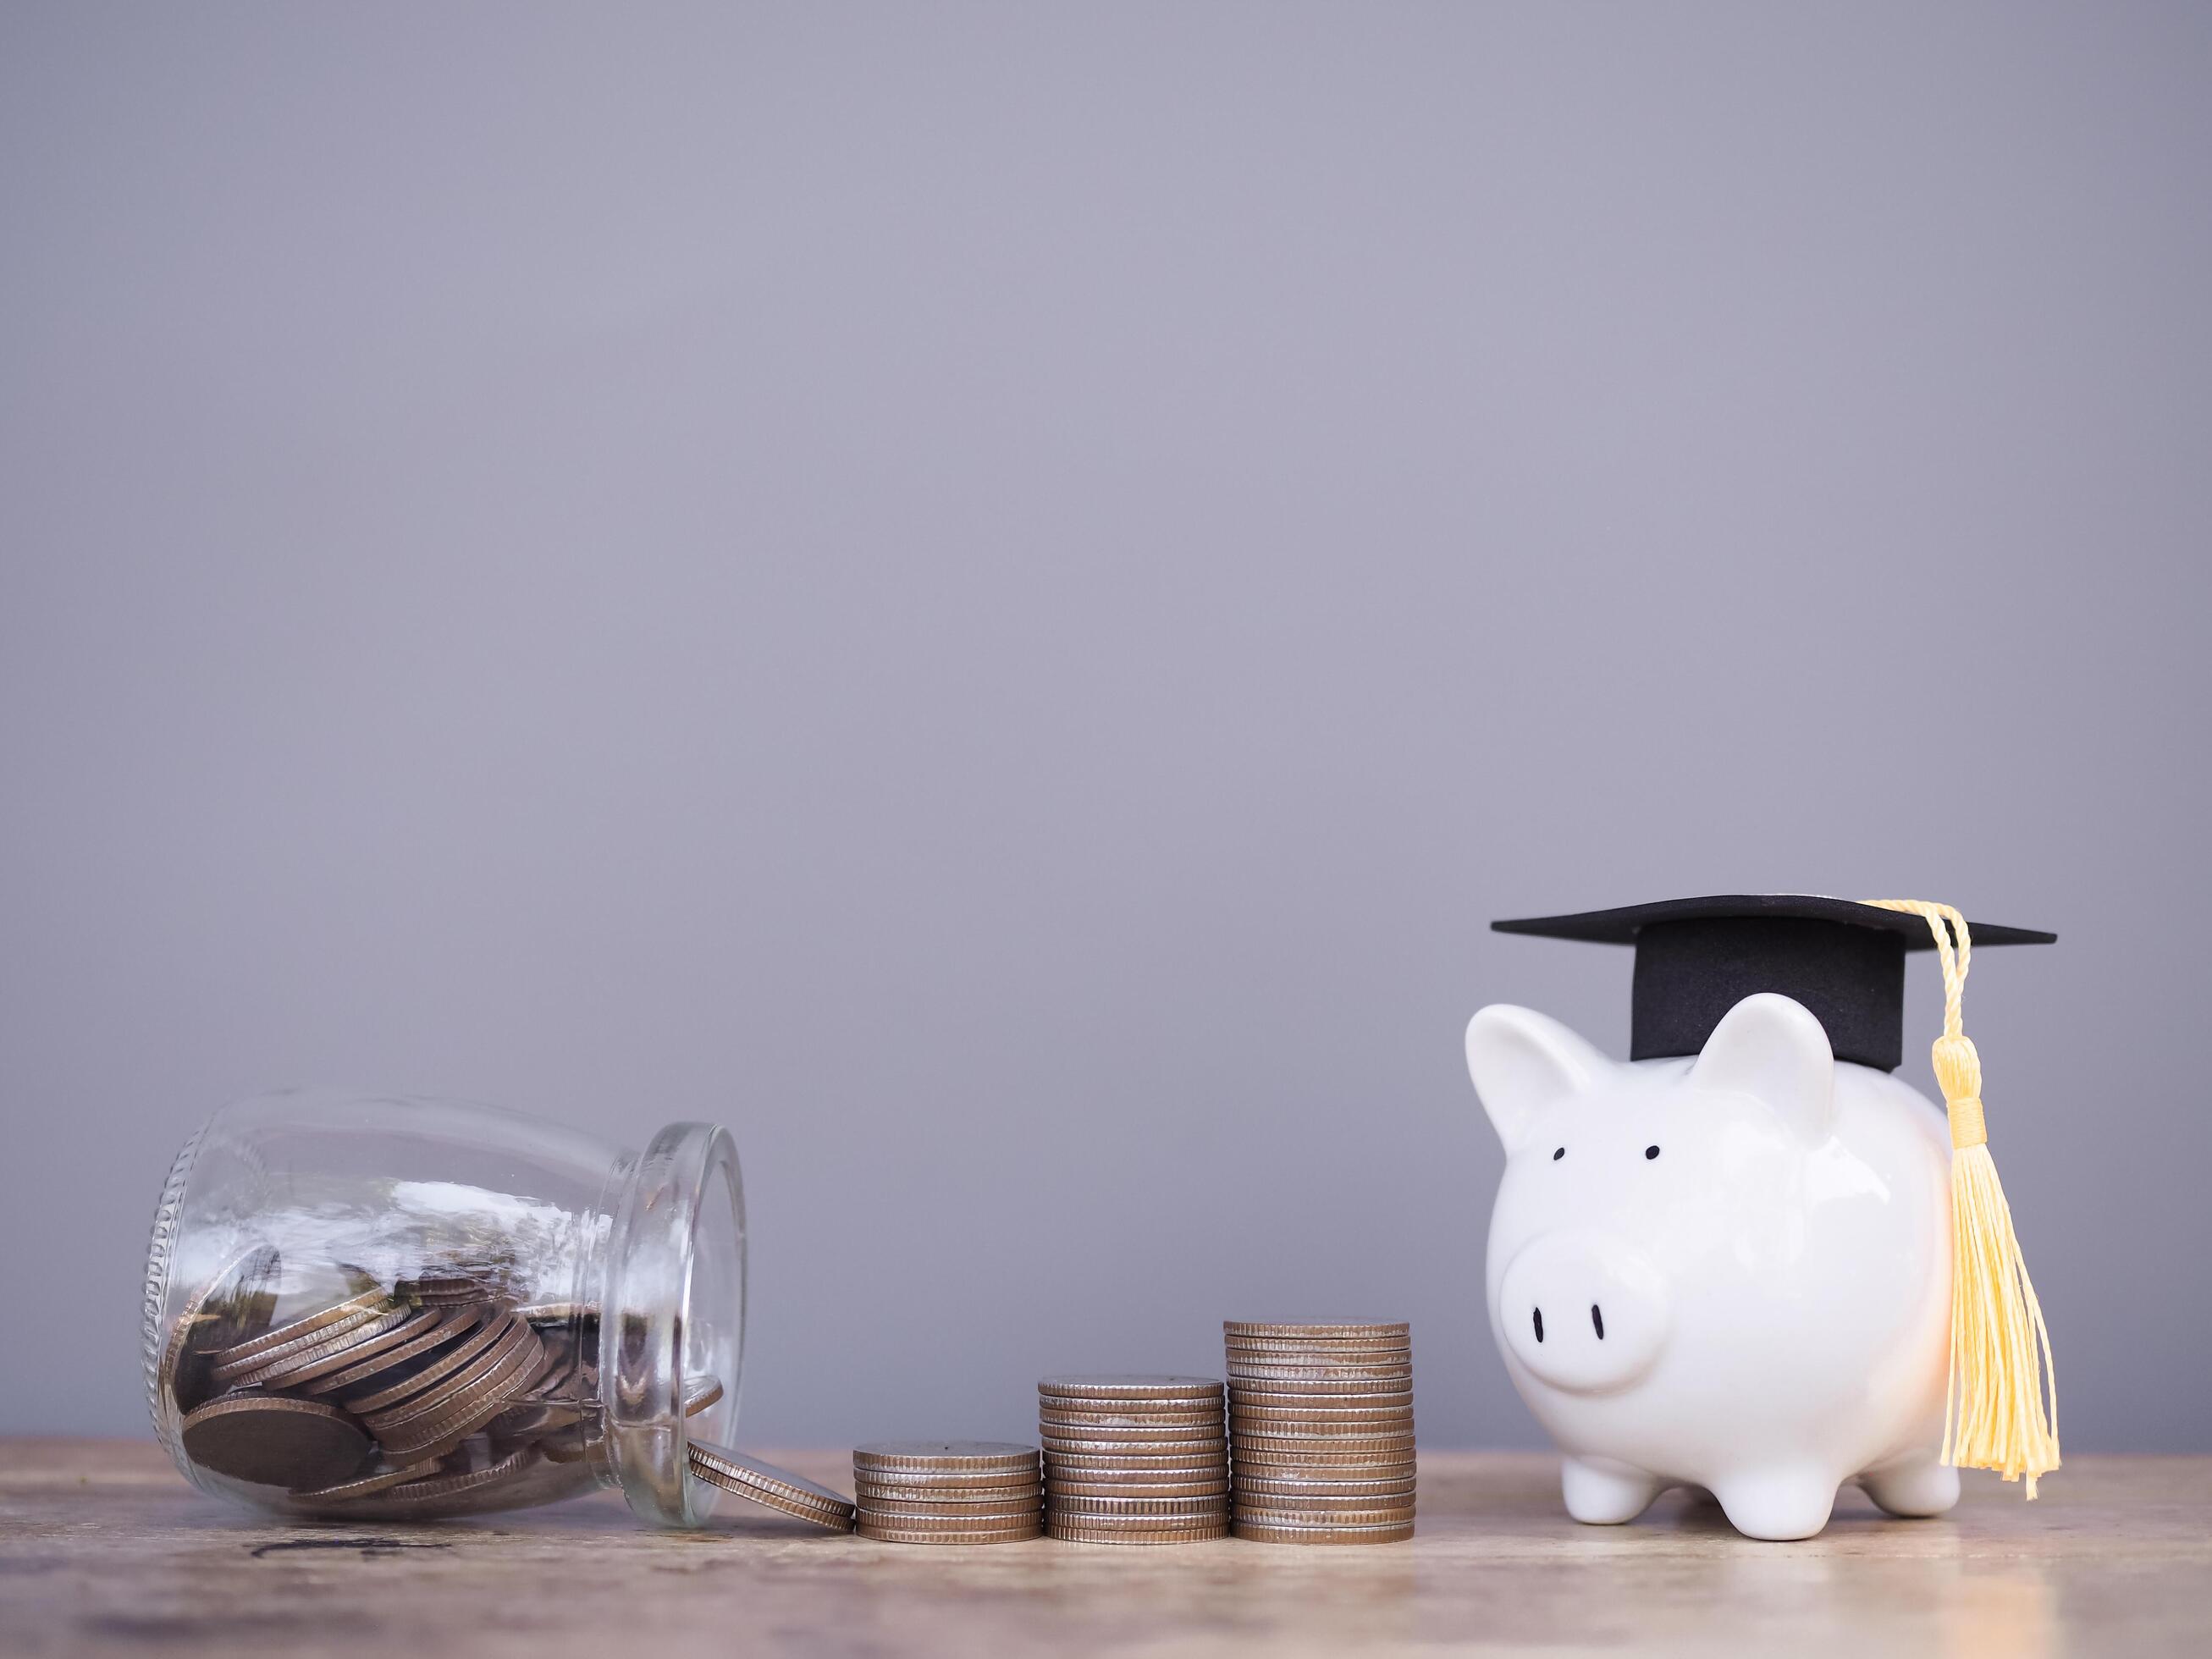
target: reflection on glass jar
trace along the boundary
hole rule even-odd
[[[149,1254],[143,1334],[149,1401],[158,1435],[187,1478],[204,1491],[280,1513],[338,1518],[424,1518],[539,1504],[602,1486],[618,1486],[639,1516],[661,1525],[696,1525],[713,1511],[716,1490],[684,1474],[690,1437],[728,1442],[737,1411],[744,1305],[745,1228],[738,1158],[727,1133],[711,1125],[672,1124],[637,1154],[511,1111],[453,1103],[302,1091],[246,1101],[220,1110],[179,1153],[160,1202]]]

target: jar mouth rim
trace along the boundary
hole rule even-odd
[[[688,1477],[689,1434],[684,1409],[685,1328],[702,1223],[718,1204],[727,1203],[737,1226],[735,1340],[741,1362],[745,1310],[744,1213],[740,1167],[734,1141],[720,1125],[680,1121],[660,1129],[635,1162],[616,1213],[609,1256],[609,1279],[600,1329],[600,1366],[607,1443],[617,1483],[639,1518],[666,1526],[697,1526],[711,1507]],[[726,1384],[734,1394],[739,1380],[733,1375]]]
[[[142,1354],[148,1406],[157,1440],[189,1479],[191,1472],[176,1436],[179,1414],[162,1382],[167,1349],[167,1304],[180,1214],[198,1152],[214,1120],[204,1120],[179,1151],[166,1178],[150,1232],[143,1294],[142,1324]]]

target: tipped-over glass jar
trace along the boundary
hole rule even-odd
[[[744,1223],[738,1156],[726,1130],[675,1123],[637,1154],[511,1111],[465,1103],[306,1091],[248,1099],[216,1113],[175,1158],[153,1226],[143,1329],[149,1401],[158,1436],[185,1476],[204,1491],[284,1514],[337,1518],[431,1517],[539,1504],[602,1486],[618,1486],[638,1516],[659,1525],[695,1526],[713,1511],[717,1489],[686,1474],[691,1437],[727,1442],[736,1411],[744,1308]]]

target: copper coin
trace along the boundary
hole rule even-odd
[[[683,1415],[687,1418],[697,1415],[723,1399],[724,1389],[719,1377],[709,1374],[687,1377],[684,1382],[681,1407]]]
[[[1272,1499],[1239,1493],[1236,1500],[1237,1517],[1262,1524],[1393,1524],[1413,1518],[1417,1504],[1413,1498],[1371,1498],[1346,1500]]]
[[[1224,1321],[1224,1337],[1273,1340],[1293,1339],[1304,1341],[1337,1340],[1372,1341],[1410,1340],[1410,1325],[1406,1322],[1278,1322]]]
[[[356,1310],[346,1316],[280,1344],[243,1357],[218,1361],[211,1369],[210,1375],[217,1383],[232,1387],[248,1386],[245,1379],[259,1376],[280,1363],[320,1349],[324,1345],[377,1322],[383,1316],[383,1311],[373,1309]]]
[[[1041,1510],[1045,1499],[1040,1492],[1005,1496],[988,1502],[961,1499],[932,1500],[902,1498],[888,1498],[863,1493],[856,1494],[856,1504],[860,1514],[956,1520],[963,1524],[983,1524],[988,1518],[1017,1516]]]
[[[1122,1441],[1087,1437],[1066,1437],[1048,1434],[1042,1437],[1046,1450],[1056,1455],[1064,1453],[1086,1456],[1122,1453],[1149,1457],[1178,1456],[1192,1462],[1224,1451],[1230,1443],[1222,1438]]]
[[[1325,1409],[1398,1406],[1411,1403],[1415,1395],[1411,1384],[1379,1389],[1365,1389],[1353,1390],[1317,1389],[1285,1383],[1272,1382],[1265,1384],[1243,1384],[1231,1395],[1231,1406],[1271,1407],[1307,1405]]]
[[[1131,1486],[1096,1483],[1075,1483],[1051,1487],[1047,1495],[1048,1504],[1074,1498],[1131,1497],[1170,1499],[1182,1499],[1224,1497],[1232,1493],[1231,1481],[1224,1479],[1183,1483],[1148,1483]]]
[[[1051,1537],[1066,1542],[1136,1546],[1185,1544],[1219,1540],[1231,1536],[1231,1526],[1218,1522],[1155,1529],[1146,1529],[1083,1527],[1067,1521],[1049,1522],[1048,1529]]]
[[[1231,1360],[1229,1385],[1232,1392],[1241,1381],[1296,1383],[1364,1381],[1371,1383],[1409,1385],[1412,1374],[1410,1364],[1385,1362],[1298,1362],[1282,1364]]]
[[[367,1436],[348,1414],[322,1402],[258,1395],[227,1395],[197,1408],[184,1418],[179,1434],[186,1455],[200,1468],[246,1482],[295,1488],[319,1487],[352,1475],[360,1468],[370,1449]]]
[[[1137,1497],[1096,1497],[1072,1494],[1054,1494],[1048,1507],[1054,1515],[1069,1516],[1208,1518],[1228,1513],[1231,1499],[1224,1494],[1175,1498]]]
[[[866,1480],[878,1486],[1018,1486],[1037,1482],[1038,1462],[969,1468],[878,1468],[857,1462],[852,1469],[854,1480]]]
[[[218,1369],[243,1369],[243,1363],[328,1330],[333,1324],[346,1323],[389,1310],[389,1299],[380,1288],[373,1288],[337,1303],[331,1304],[217,1352],[213,1358]]]
[[[507,1324],[498,1316],[482,1316],[482,1323],[471,1323],[480,1316],[476,1310],[455,1310],[458,1324],[451,1333],[426,1336],[424,1355],[406,1373],[395,1377],[381,1366],[368,1379],[379,1385],[345,1395],[344,1403],[348,1409],[370,1416],[419,1395],[481,1356],[506,1334]]]
[[[1218,1378],[1159,1374],[1048,1376],[1038,1382],[1039,1394],[1058,1397],[1130,1400],[1219,1396],[1223,1385]]]
[[[465,1308],[423,1311],[433,1322],[419,1334],[394,1346],[361,1358],[340,1370],[302,1383],[306,1393],[319,1395],[346,1389],[372,1379],[398,1377],[401,1369],[419,1356],[429,1353],[472,1330],[483,1316],[480,1310]]]
[[[1226,1506],[1216,1512],[1188,1515],[1116,1517],[1090,1514],[1048,1514],[1046,1525],[1054,1537],[1066,1537],[1071,1529],[1115,1538],[1153,1539],[1164,1534],[1187,1535],[1226,1528],[1234,1518]]]
[[[1209,1424],[1217,1425],[1223,1421],[1224,1406],[1217,1401],[1203,1407],[1175,1412],[1072,1410],[1048,1404],[1040,1406],[1039,1422],[1079,1427],[1094,1426],[1133,1430],[1195,1427]]]
[[[833,1490],[761,1461],[703,1441],[692,1440],[687,1450],[688,1468],[693,1476],[759,1504],[836,1531],[851,1531],[856,1517],[854,1501]]]
[[[1208,1442],[1205,1449],[1194,1452],[1181,1448],[1173,1452],[1157,1455],[1146,1453],[1077,1453],[1048,1450],[1045,1462],[1048,1479],[1091,1472],[1140,1476],[1158,1472],[1222,1468],[1227,1465],[1227,1447],[1225,1442],[1218,1445]]]
[[[538,1455],[534,1447],[520,1447],[484,1468],[438,1475],[392,1488],[382,1495],[386,1502],[407,1505],[425,1504],[448,1500],[471,1492],[506,1483],[536,1463]]]
[[[434,1418],[491,1378],[501,1376],[517,1360],[533,1351],[542,1352],[528,1324],[504,1315],[495,1327],[495,1337],[465,1364],[453,1370],[436,1382],[380,1411],[365,1413],[372,1429],[382,1438],[386,1432],[419,1420]]]
[[[877,1478],[878,1471],[855,1470],[854,1478],[857,1490],[878,1498],[936,1502],[989,1502],[1022,1494],[1034,1495],[1043,1490],[1040,1475],[996,1472],[1001,1478],[990,1483],[972,1480],[934,1481],[887,1481]]]
[[[1298,1502],[1328,1500],[1362,1500],[1372,1498],[1413,1498],[1418,1485],[1414,1475],[1334,1480],[1303,1476],[1279,1479],[1268,1477],[1263,1471],[1249,1470],[1236,1479],[1235,1490],[1239,1498],[1263,1502],[1277,1499]]]
[[[1409,1540],[1414,1536],[1415,1522],[1409,1521],[1391,1524],[1349,1527],[1329,1525],[1285,1525],[1247,1522],[1240,1517],[1232,1522],[1233,1535],[1241,1540],[1266,1542],[1323,1545],[1397,1542]]]
[[[543,1355],[532,1357],[526,1347],[520,1347],[502,1358],[487,1358],[486,1368],[459,1385],[434,1409],[413,1410],[411,1401],[397,1409],[406,1415],[398,1420],[372,1421],[370,1425],[388,1454],[401,1455],[459,1438],[482,1427],[513,1403],[513,1394],[526,1386]]]
[[[1232,1441],[1232,1458],[1243,1458],[1252,1453],[1279,1450],[1404,1457],[1413,1455],[1417,1441],[1411,1431],[1400,1435],[1330,1435],[1291,1431],[1279,1434],[1254,1432],[1237,1435]]]
[[[1044,1535],[1042,1521],[1033,1521],[1019,1527],[990,1530],[937,1530],[895,1528],[884,1524],[863,1522],[858,1527],[859,1534],[873,1541],[933,1546],[984,1545],[1030,1540]]]
[[[542,1354],[532,1360],[526,1351],[512,1359],[502,1371],[487,1376],[452,1400],[441,1412],[393,1430],[389,1437],[381,1437],[386,1453],[411,1455],[429,1455],[430,1448],[442,1453],[483,1430],[514,1405],[533,1380],[535,1368],[544,1361]]]
[[[1040,1397],[1038,1409],[1041,1419],[1048,1416],[1070,1422],[1103,1422],[1133,1427],[1162,1425],[1172,1425],[1219,1419],[1226,1404],[1223,1397],[1170,1406],[1148,1401],[1113,1403],[1086,1401],[1077,1401]]]
[[[534,1302],[515,1309],[517,1316],[536,1325],[552,1327],[597,1321],[600,1314],[597,1304],[577,1301],[550,1300]]]
[[[451,1301],[486,1301],[491,1295],[491,1285],[472,1272],[444,1272],[441,1274],[421,1274],[414,1279],[397,1279],[392,1285],[392,1294],[414,1302],[428,1297],[444,1297]]]
[[[395,1468],[382,1468],[370,1474],[321,1488],[293,1492],[292,1497],[303,1503],[337,1502],[371,1495],[405,1482],[437,1474],[441,1466],[436,1459],[422,1459]]]
[[[1212,1462],[1194,1462],[1169,1468],[1054,1468],[1043,1480],[1052,1489],[1065,1489],[1068,1486],[1188,1486],[1228,1477],[1228,1462],[1219,1457]]]
[[[488,1425],[489,1432],[502,1440],[531,1442],[571,1426],[580,1419],[581,1407],[567,1402],[525,1401],[507,1403]]]
[[[368,1350],[380,1352],[387,1338],[426,1317],[418,1310],[403,1307],[337,1329],[338,1334],[274,1357],[246,1371],[234,1382],[234,1387],[256,1387],[274,1389],[292,1389],[345,1363],[346,1357]],[[416,1334],[428,1326],[417,1325]]]
[[[910,1508],[890,1510],[863,1504],[858,1507],[857,1519],[860,1524],[916,1531],[994,1531],[1039,1523],[1042,1511],[1041,1504],[1002,1510],[978,1510],[964,1515],[937,1515],[916,1512]]]
[[[1232,1434],[1262,1437],[1286,1433],[1316,1435],[1379,1435],[1413,1431],[1415,1419],[1410,1407],[1381,1412],[1340,1415],[1293,1411],[1242,1413],[1231,1419]]]
[[[967,1471],[996,1468],[1019,1469],[1036,1468],[1039,1453],[1035,1447],[1016,1443],[950,1440],[875,1443],[856,1448],[853,1455],[855,1468]]]
[[[1310,1467],[1317,1471],[1349,1468],[1371,1478],[1382,1479],[1413,1472],[1416,1460],[1412,1442],[1391,1451],[1349,1450],[1291,1442],[1255,1443],[1238,1449],[1236,1462],[1239,1472],[1267,1466]]]

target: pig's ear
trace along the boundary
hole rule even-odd
[[[1817,1018],[1800,1003],[1780,994],[1762,992],[1743,999],[1724,1016],[1706,1042],[1689,1079],[1698,1086],[1752,1095],[1765,1103],[1808,1145],[1823,1144],[1832,1134],[1834,1065],[1829,1040]]]
[[[1508,1005],[1492,1005],[1476,1012],[1466,1030],[1466,1051],[1470,1076],[1495,1130],[1509,1153],[1517,1147],[1533,1121],[1550,1105],[1589,1089],[1613,1062],[1566,1026],[1530,1009]]]

